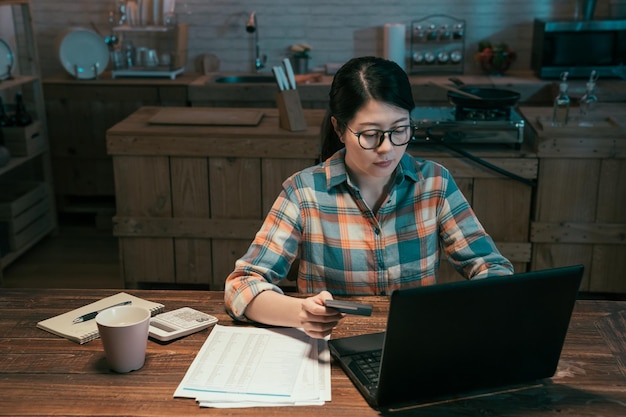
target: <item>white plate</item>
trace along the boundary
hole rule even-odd
[[[79,79],[92,79],[101,74],[107,67],[109,60],[109,50],[103,39],[93,30],[78,27],[70,29],[63,35],[58,45],[58,55],[61,63],[65,70],[71,75]]]
[[[13,68],[14,60],[14,56],[12,51],[9,45],[4,40],[0,39],[0,80],[8,78]]]

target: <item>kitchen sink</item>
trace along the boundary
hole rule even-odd
[[[228,76],[220,76],[212,80],[217,83],[229,84],[250,83],[274,83],[275,81],[274,77],[270,75],[230,75]]]

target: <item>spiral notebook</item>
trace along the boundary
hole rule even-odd
[[[74,323],[74,319],[83,315],[105,309],[118,304],[130,301],[133,306],[143,307],[151,311],[152,316],[164,311],[164,305],[159,303],[147,300],[122,292],[120,293],[107,297],[79,308],[45,320],[38,322],[37,327],[80,344],[83,344],[99,337],[96,320],[92,319],[78,323]]]

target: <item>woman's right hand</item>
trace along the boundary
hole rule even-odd
[[[337,326],[339,322],[346,315],[335,309],[324,307],[324,301],[333,298],[331,294],[325,290],[319,293],[320,294],[303,299],[299,316],[301,327],[309,337],[318,338],[323,338],[331,334],[332,330]]]

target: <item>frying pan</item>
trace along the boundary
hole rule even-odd
[[[458,89],[466,93],[479,97],[480,98],[474,98],[452,91],[448,91],[447,96],[451,103],[457,106],[465,108],[492,109],[502,109],[512,107],[516,105],[520,98],[520,93],[510,90],[494,88],[486,88],[466,86],[459,80],[455,78],[449,78],[458,86]]]

